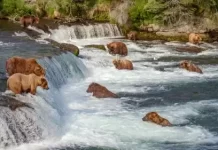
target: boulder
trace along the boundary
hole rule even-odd
[[[195,53],[199,53],[203,51],[204,51],[204,49],[199,47],[193,46],[182,46],[180,47],[176,47],[176,51],[183,52]]]
[[[49,26],[46,24],[40,23],[38,24],[32,25],[39,29],[43,30],[45,33],[49,33],[50,34],[51,33],[49,29]]]
[[[58,47],[63,51],[68,51],[72,53],[76,56],[80,55],[79,54],[79,48],[76,46],[72,44],[64,43],[59,43],[51,39],[44,39],[49,42],[50,42],[53,46]]]
[[[80,55],[79,54],[79,48],[76,46],[72,44],[65,43],[61,43],[60,45],[60,49],[64,51],[68,51],[72,53],[76,56]]]
[[[90,48],[94,48],[99,49],[105,51],[106,51],[106,49],[104,45],[96,45],[92,44],[94,45],[87,45],[84,47]]]
[[[1,94],[0,97],[0,106],[7,107],[8,107],[13,111],[14,111],[18,108],[23,107],[27,107],[33,109],[28,103],[25,103],[18,100],[12,97],[4,95]]]
[[[88,88],[86,92],[89,93],[93,93],[93,96],[99,98],[118,98],[118,96],[110,91],[105,87],[97,83],[91,83]]]

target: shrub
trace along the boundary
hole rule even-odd
[[[23,0],[2,0],[2,11],[3,15],[9,16],[14,15],[23,16],[21,15],[32,14],[33,12],[33,10],[29,7],[25,6],[25,4]]]

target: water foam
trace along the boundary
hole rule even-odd
[[[169,143],[175,143],[182,146],[218,142],[216,136],[208,130],[198,124],[193,124],[189,117],[201,116],[201,111],[204,107],[213,108],[218,105],[217,100],[200,100],[197,102],[187,102],[182,104],[176,103],[166,106],[155,106],[136,108],[132,107],[125,102],[129,100],[146,101],[146,98],[128,97],[124,97],[120,99],[114,99],[110,98],[102,100],[93,97],[85,91],[91,82],[97,82],[105,86],[114,93],[125,92],[131,92],[135,94],[142,93],[148,93],[149,90],[164,91],[168,90],[161,85],[168,84],[176,85],[181,83],[200,82],[217,77],[217,71],[216,66],[205,66],[205,73],[202,75],[184,70],[172,66],[169,70],[164,72],[153,68],[165,65],[174,65],[178,61],[170,61],[164,62],[156,61],[160,58],[168,56],[177,56],[182,55],[185,57],[189,54],[175,52],[166,45],[157,44],[149,47],[129,42],[124,40],[129,50],[129,54],[127,58],[133,61],[134,67],[134,71],[122,70],[116,70],[112,63],[113,57],[106,52],[91,48],[82,48],[80,52],[81,60],[65,53],[63,57],[40,60],[39,61],[48,71],[47,79],[52,83],[52,91],[39,91],[40,95],[50,100],[46,101],[58,113],[53,113],[50,122],[57,122],[61,117],[61,134],[55,139],[50,139],[40,142],[20,146],[16,149],[34,149],[62,147],[79,145],[87,147],[91,146],[102,147],[107,147],[117,149],[162,149],[162,145]],[[52,38],[60,41],[68,41],[83,37],[92,37],[92,34],[84,33],[76,38],[75,30],[70,27],[60,27],[59,30],[54,30],[52,34]],[[176,126],[170,127],[162,127],[148,122],[144,122],[140,119],[149,111],[157,111],[162,116],[170,120]],[[86,68],[89,70],[88,76],[84,76]],[[98,42],[104,42],[109,41],[104,39],[98,39]],[[71,76],[75,79],[83,79],[76,82],[76,80],[69,80]],[[47,114],[49,110],[45,111],[40,114]],[[39,101],[40,105],[45,108],[44,104]],[[191,57],[198,57],[192,53]],[[71,70],[69,66],[73,66],[73,71]],[[155,62],[150,60],[156,58]],[[152,87],[151,85],[160,85]],[[54,92],[53,88],[58,90]]]

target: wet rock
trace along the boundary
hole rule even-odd
[[[76,56],[80,55],[79,54],[79,48],[76,46],[72,44],[62,43],[60,45],[60,49],[64,51],[68,51],[72,53]]]
[[[106,49],[104,45],[87,45],[84,47],[90,48],[94,48],[106,51]]]
[[[80,55],[79,54],[79,48],[76,46],[72,44],[64,43],[59,43],[51,39],[44,39],[49,42],[50,42],[53,46],[58,47],[63,51],[68,51],[72,53],[76,56]]]
[[[173,37],[180,36],[187,36],[188,38],[188,34],[186,33],[182,33],[171,31],[167,31],[169,32],[156,32],[156,35],[163,36],[169,36]]]
[[[137,36],[138,40],[142,40],[151,41],[155,40],[168,41],[182,41],[187,42],[188,40],[188,34],[183,33],[179,34],[177,34],[173,32],[138,32]]]
[[[113,62],[114,65],[117,69],[122,70],[122,69],[133,70],[133,65],[131,61],[126,59],[118,59],[120,60],[114,59]]]
[[[118,98],[118,96],[110,91],[105,87],[97,83],[91,83],[88,88],[86,92],[89,93],[93,93],[93,96],[99,98]]]
[[[180,52],[184,52],[195,53],[199,53],[203,51],[204,51],[204,49],[199,47],[193,46],[183,46],[179,47],[176,47],[176,50]]]
[[[12,97],[0,94],[0,106],[7,107],[8,107],[13,111],[14,111],[18,108],[23,107],[27,107],[33,109],[33,107],[32,107],[27,103],[22,102]]]
[[[54,46],[56,47],[60,47],[60,43],[56,42],[55,40],[49,39],[44,39],[49,42]]]
[[[180,62],[180,68],[186,69],[187,70],[191,72],[196,72],[202,74],[203,73],[201,69],[190,61],[186,60],[184,60]]]
[[[211,40],[213,41],[217,41],[218,39],[218,28],[211,30],[209,30],[206,32]]]
[[[46,33],[51,33],[49,29],[49,26],[45,24],[41,23],[34,25],[35,27],[42,30]]]
[[[167,119],[163,118],[156,112],[150,112],[146,114],[142,119],[143,121],[147,121],[163,126],[172,126],[172,125]]]
[[[31,37],[35,39],[40,38],[41,34],[33,30],[27,28],[23,28],[24,32],[25,32]]]

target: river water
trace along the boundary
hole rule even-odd
[[[86,26],[74,26],[70,27],[60,26],[59,29],[51,30],[51,34],[47,34],[32,27],[29,28],[37,31],[42,34],[39,38],[35,39],[30,38],[18,25],[13,25],[7,22],[0,22],[0,70],[3,75],[5,71],[5,60],[10,57],[15,55],[27,57],[35,57],[38,61],[46,70],[46,76],[49,82],[50,89],[46,91],[38,87],[36,96],[27,94],[16,97],[21,100],[32,104],[35,109],[34,111],[27,108],[20,108],[13,113],[7,108],[1,107],[0,116],[0,146],[3,149],[44,149],[67,149],[104,150],[108,149],[115,150],[185,150],[193,150],[218,149],[218,119],[216,115],[218,114],[218,92],[216,88],[218,87],[218,46],[214,44],[205,43],[200,46],[207,50],[197,54],[195,53],[179,52],[175,50],[175,46],[182,46],[187,47],[189,43],[149,41],[142,41],[134,42],[120,38],[122,34],[116,26],[108,24],[102,24]],[[105,45],[112,41],[122,41],[127,45],[129,52],[127,58],[133,61],[134,71],[122,70],[116,70],[111,62],[115,57],[104,51],[93,48],[87,48],[83,45],[96,44],[103,44]],[[120,96],[120,98],[114,99],[109,98],[100,100],[91,96],[86,90],[91,82],[95,82],[99,83]],[[53,47],[44,41],[45,38],[50,38],[59,42],[65,42],[77,45],[80,49],[80,53],[79,58],[69,53],[60,53],[58,49]],[[168,120],[175,126],[172,127],[163,127],[147,122],[141,121],[145,114],[152,111],[155,111]],[[191,60],[195,63],[203,70],[204,74],[199,74],[180,69],[177,67],[178,62],[185,59]],[[5,92],[5,79],[1,78],[1,91]]]

